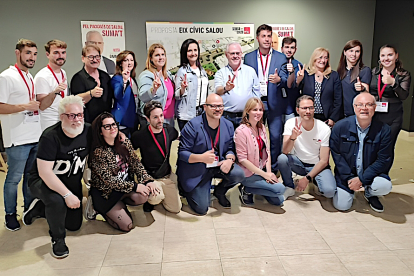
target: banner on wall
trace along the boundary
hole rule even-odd
[[[102,57],[99,69],[108,72],[108,74],[113,75],[115,72],[115,65],[116,57],[119,53],[125,49],[125,33],[124,22],[117,22],[95,21],[81,21],[81,27],[82,47],[88,44],[94,44],[100,48]]]
[[[198,41],[200,48],[200,58],[201,64],[209,76],[210,81],[214,78],[214,74],[221,68],[227,65],[227,60],[224,53],[228,43],[233,42],[238,42],[241,44],[243,53],[251,52],[254,48],[254,24],[222,23],[206,23],[174,22],[146,22],[147,50],[153,43],[161,43],[166,50],[167,56],[167,67],[173,75],[178,70],[180,63],[180,48],[185,39],[192,38]]]
[[[272,48],[277,51],[281,52],[282,41],[284,37],[293,36],[294,36],[295,26],[295,24],[270,24],[268,25],[272,27],[273,34],[272,35]]]

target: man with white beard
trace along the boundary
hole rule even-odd
[[[34,199],[26,212],[24,212],[22,220],[25,225],[30,225],[36,217],[46,217],[50,229],[49,233],[52,239],[52,255],[57,258],[64,258],[70,253],[65,243],[66,230],[75,231],[81,227],[82,221],[82,186],[81,181],[90,147],[89,139],[90,125],[84,122],[84,106],[81,97],[70,95],[61,100],[58,110],[60,122],[48,128],[41,136],[38,147],[37,158],[29,177],[29,187]]]

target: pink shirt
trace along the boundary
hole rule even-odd
[[[263,154],[263,158],[261,161],[259,154],[259,146],[257,140],[254,135],[252,130],[248,125],[242,124],[235,130],[234,139],[236,150],[237,156],[239,163],[240,167],[244,170],[246,177],[250,177],[253,173],[241,164],[241,161],[246,160],[250,161],[254,165],[262,170],[264,168],[268,160],[268,156],[270,156],[270,150],[265,129],[263,125],[259,130],[259,134],[261,138],[264,142],[265,146]]]
[[[167,78],[164,81],[166,88],[167,86],[168,95],[167,93],[167,98],[164,110],[164,117],[169,119],[174,117],[175,100],[174,95],[174,88],[172,82],[169,78]]]

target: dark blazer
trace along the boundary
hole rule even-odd
[[[201,154],[211,149],[211,141],[210,136],[206,128],[204,119],[205,113],[192,119],[187,123],[181,132],[180,142],[178,150],[177,173],[178,181],[185,192],[190,192],[199,184],[207,172],[206,163],[189,163],[188,161],[191,154]],[[233,123],[222,117],[220,120],[219,154],[219,161],[225,160],[226,155],[232,154],[235,155],[233,136],[234,136],[234,132]]]
[[[104,63],[108,74],[111,75],[111,76],[115,74],[115,69],[116,67],[114,61],[111,60],[104,56],[102,56],[103,58]]]
[[[336,71],[332,71],[328,77],[323,79],[321,91],[321,103],[325,117],[332,120],[336,123],[341,118],[343,113],[342,90],[342,85],[340,80],[339,75]],[[305,69],[304,77],[299,87],[302,91],[302,95],[309,95],[313,97],[315,96],[315,74],[309,75]]]
[[[288,114],[295,113],[296,111],[296,101],[300,96],[300,88],[294,85],[290,88],[287,87],[287,82],[284,88],[285,90],[286,88],[287,99],[287,103],[284,109],[284,114]],[[292,59],[292,64],[294,68],[294,73],[296,77],[299,70],[299,64],[303,69],[303,64],[301,63],[297,60],[293,58]],[[296,81],[295,77],[294,83]],[[287,66],[284,67],[287,68]]]
[[[391,153],[393,149],[390,134],[390,127],[377,120],[373,120],[369,130],[364,140],[363,153],[363,172],[359,175],[357,174],[356,163],[357,154],[359,149],[359,142],[355,114],[337,122],[333,127],[330,138],[330,147],[335,166],[335,176],[338,187],[353,193],[348,186],[348,180],[358,176],[363,184],[363,186],[370,185],[375,177],[382,176],[390,180],[388,173],[392,164],[393,160]]]
[[[283,98],[281,88],[286,86],[287,79],[288,75],[286,70],[286,66],[287,60],[285,55],[279,52],[272,49],[272,54],[271,61],[269,67],[269,75],[274,73],[275,69],[277,68],[278,75],[281,77],[281,82],[274,84],[268,81],[268,104],[269,110],[280,111],[280,115],[283,113],[283,109],[287,103],[287,98]],[[257,49],[245,55],[243,63],[255,69],[257,75],[258,73],[258,62],[257,57],[258,53],[258,49]]]

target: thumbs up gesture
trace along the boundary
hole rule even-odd
[[[393,86],[395,84],[395,80],[393,76],[391,76],[389,72],[385,70],[382,70],[382,72],[384,75],[382,77],[382,83]]]
[[[364,88],[360,80],[359,76],[358,76],[355,84],[354,85],[356,91],[358,92],[362,92],[364,89]]]
[[[280,76],[278,75],[277,68],[275,68],[275,70],[274,74],[269,75],[269,80],[270,82],[275,84],[280,82],[281,80]]]
[[[226,91],[230,91],[235,87],[234,82],[236,76],[234,75],[232,79],[229,75],[228,77],[228,81],[226,83],[225,87]]]
[[[290,58],[287,64],[287,70],[289,73],[293,73],[294,71],[294,67],[291,61],[293,60],[291,59]]]

